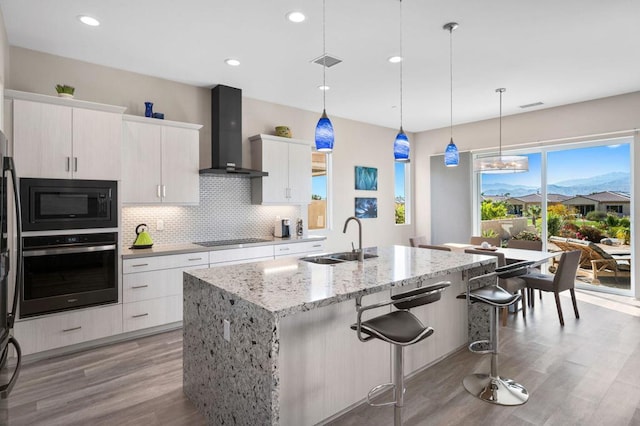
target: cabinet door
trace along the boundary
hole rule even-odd
[[[267,204],[272,203],[285,204],[289,203],[288,194],[288,143],[284,143],[275,141],[263,141],[262,156],[262,170],[266,171],[270,174],[262,179],[262,203]]]
[[[73,136],[72,155],[73,159],[72,166],[74,178],[81,179],[120,180],[121,176],[121,158],[120,154],[122,141],[122,114],[84,109],[73,108]]]
[[[72,108],[68,107],[21,100],[13,100],[13,129],[14,159],[18,173],[22,177],[71,178]]]
[[[288,179],[289,185],[289,202],[297,204],[309,204],[311,201],[311,147],[307,145],[293,143],[289,145],[289,175]]]
[[[123,121],[122,168],[122,197],[123,203],[160,203],[161,200],[159,190],[161,183],[161,126],[135,122]]]
[[[165,126],[161,128],[163,133],[162,144],[162,167],[163,203],[178,203],[199,204],[199,135],[197,130]]]

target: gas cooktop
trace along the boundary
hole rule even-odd
[[[256,238],[243,238],[245,239],[222,240],[199,242],[193,243],[195,244],[206,247],[222,246],[229,245],[247,244],[254,243],[270,242],[271,240]]]

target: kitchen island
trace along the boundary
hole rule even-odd
[[[411,375],[458,349],[468,342],[467,303],[455,297],[466,290],[466,276],[473,276],[494,268],[495,260],[489,257],[397,246],[376,248],[377,256],[360,263],[355,261],[330,265],[316,264],[296,259],[283,259],[185,272],[184,289],[184,392],[211,424],[303,425],[321,422],[362,401],[372,386],[390,381],[390,347],[382,341],[360,342],[349,327],[356,319],[355,298],[364,295],[364,304],[386,299],[392,294],[444,280],[452,283],[439,302],[412,310],[423,322],[436,330],[433,336],[407,349],[405,356],[405,374]],[[372,316],[386,312],[378,309]]]

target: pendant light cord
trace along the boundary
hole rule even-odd
[[[453,136],[452,138],[453,130],[453,59],[452,61],[453,54],[452,35],[453,29],[453,25],[449,27],[450,35],[450,137],[453,142]]]
[[[323,95],[323,114],[326,110],[326,92],[327,90],[326,81],[326,27],[325,21],[326,5],[325,7],[326,0],[323,0],[323,16],[322,20],[323,34],[323,91],[322,89]]]
[[[498,89],[498,90],[500,94],[500,105],[499,126],[499,156],[502,157],[501,145],[502,137],[502,93],[506,90],[504,89]]]
[[[403,42],[402,31],[403,27],[402,22],[402,0],[400,0],[400,38],[399,36],[400,42],[400,59],[401,57],[400,66],[400,129],[403,133],[403,64],[404,60],[403,53]]]

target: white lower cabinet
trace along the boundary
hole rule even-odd
[[[122,319],[124,332],[128,332],[151,327],[182,321],[182,305],[183,271],[209,267],[209,256],[207,252],[197,252],[184,254],[148,257],[133,259],[124,259],[123,264],[123,308]]]
[[[274,246],[274,254],[276,258],[285,257],[294,257],[296,256],[301,257],[308,254],[319,253],[325,250],[324,240],[320,241],[311,241],[292,243],[279,244]]]
[[[182,297],[182,291],[180,294],[123,304],[123,331],[128,332],[175,322],[182,321],[183,302]]]
[[[122,333],[122,305],[118,304],[101,307],[73,311],[37,318],[24,320],[16,322],[14,328],[14,334],[20,343],[23,355],[25,355],[71,345],[102,338]]]
[[[267,245],[265,246],[259,246],[236,249],[217,250],[209,252],[210,267],[243,263],[273,259],[274,255],[274,250],[272,245]]]

